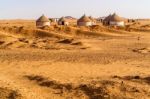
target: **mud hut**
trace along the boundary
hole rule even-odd
[[[109,21],[109,25],[114,26],[125,26],[125,22],[123,18],[119,17],[118,15],[114,13],[110,18]]]
[[[38,20],[37,18],[36,25],[37,27],[50,26],[50,21],[46,16],[42,15]]]
[[[69,25],[69,21],[64,17],[60,18],[58,21],[58,25],[64,25],[68,26]]]
[[[105,25],[109,25],[110,19],[112,17],[111,13],[110,15],[106,17],[103,21],[104,26]]]
[[[77,21],[77,25],[80,26],[92,26],[92,22],[89,17],[88,17],[85,15],[84,15]]]

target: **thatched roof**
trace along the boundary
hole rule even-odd
[[[111,20],[109,19],[113,16],[111,14],[105,18],[104,21],[108,21],[107,22]]]
[[[110,19],[108,20],[117,22],[124,21],[124,19],[120,17],[115,13],[110,17]]]
[[[65,16],[66,19],[72,20],[76,20],[77,19],[71,16]]]
[[[62,21],[60,22],[64,21],[62,22],[67,22],[67,19],[65,17],[61,17],[58,21]]]
[[[50,21],[46,16],[42,15],[37,21],[38,22],[50,22]]]
[[[89,19],[94,22],[95,21],[97,21],[91,16],[90,15]]]
[[[85,15],[84,15],[77,21],[80,22],[91,22],[91,19]]]

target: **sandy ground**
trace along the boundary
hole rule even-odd
[[[35,40],[31,39],[26,40],[22,39],[21,40],[13,35],[8,35],[2,32],[0,36],[1,40],[0,59],[0,99],[150,99],[150,38],[150,34],[145,32],[133,32],[125,34],[121,34],[105,33],[112,36],[103,38],[99,37],[95,38],[79,38],[74,42],[82,42],[82,45],[75,45],[71,42],[67,42],[67,44],[61,44],[67,41],[63,40],[53,39],[46,41],[39,42],[44,39]],[[52,44],[49,49],[45,48],[46,44],[51,44]]]

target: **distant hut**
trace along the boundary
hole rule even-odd
[[[68,26],[69,25],[69,21],[64,17],[60,18],[58,21],[58,25],[64,25]]]
[[[37,27],[50,26],[50,21],[46,16],[42,15],[36,22],[36,25]]]
[[[88,17],[85,15],[84,15],[77,21],[77,25],[80,26],[92,26],[92,22],[89,17]]]
[[[114,13],[110,18],[109,20],[109,24],[112,26],[125,26],[125,20],[117,15],[117,14]]]
[[[96,20],[91,16],[88,18],[92,21],[92,25],[96,25]]]
[[[110,21],[111,16],[112,17],[111,13],[110,15],[106,17],[103,21],[104,26],[105,25],[109,25]]]

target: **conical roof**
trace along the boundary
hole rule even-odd
[[[110,21],[116,21],[117,22],[124,21],[124,19],[120,17],[115,13],[110,17]]]
[[[104,21],[110,21],[110,18],[113,16],[111,14],[105,18]]]
[[[80,22],[91,22],[91,19],[85,15],[84,15],[77,21]]]
[[[51,22],[49,20],[46,16],[42,15],[37,21],[38,22]]]
[[[58,20],[61,21],[67,22],[66,21],[68,20],[64,17],[62,17]]]

